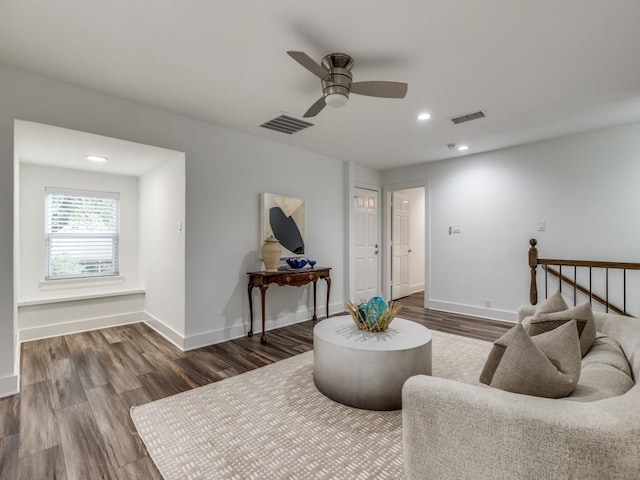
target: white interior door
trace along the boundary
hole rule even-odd
[[[401,191],[396,191],[392,193],[392,223],[391,227],[392,234],[391,241],[392,269],[392,288],[391,295],[392,299],[404,297],[410,294],[410,255],[411,251],[410,246],[410,208],[409,195]]]
[[[379,210],[379,192],[360,188],[355,188],[354,205],[356,223],[355,234],[355,295],[354,302],[358,302],[362,299],[368,299],[379,294],[379,251],[379,230],[378,226]]]

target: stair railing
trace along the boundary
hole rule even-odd
[[[576,306],[578,292],[589,297],[590,304],[594,301],[604,306],[606,312],[612,311],[618,314],[631,316],[627,311],[627,270],[640,270],[640,263],[622,262],[612,262],[538,258],[537,239],[531,239],[528,255],[528,259],[530,270],[530,301],[532,305],[536,305],[538,301],[537,278],[537,266],[541,265],[545,273],[545,299],[548,295],[548,274],[559,279],[559,288],[562,293],[562,285],[566,284],[573,289],[573,301]],[[622,293],[623,303],[622,307],[612,304],[609,300],[609,270],[622,270]],[[604,297],[593,292],[592,285],[592,272],[594,268],[605,270],[605,292]],[[589,275],[588,288],[577,283],[577,268],[588,268]],[[573,268],[573,279],[562,272],[563,267]]]

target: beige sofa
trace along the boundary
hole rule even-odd
[[[640,479],[640,387],[637,383],[626,393],[610,398],[588,402],[541,398],[512,393],[481,385],[474,385],[428,376],[414,376],[406,382],[403,389],[403,454],[407,478],[412,480],[461,479],[598,479]],[[634,381],[640,376],[640,319],[594,312],[597,331],[614,339],[620,344],[630,366]],[[534,313],[533,307],[522,307],[518,320]],[[588,357],[588,353],[583,360],[583,373]]]

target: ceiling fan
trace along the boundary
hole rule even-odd
[[[352,77],[351,70],[353,66],[353,59],[348,55],[341,53],[332,53],[325,56],[321,61],[321,65],[317,63],[304,52],[294,51],[288,51],[287,54],[312,73],[322,80],[323,96],[319,99],[305,112],[304,117],[314,117],[327,105],[334,107],[341,107],[346,105],[350,93],[385,98],[404,98],[408,87],[406,83],[383,81],[369,81],[352,83]]]

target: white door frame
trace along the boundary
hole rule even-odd
[[[384,298],[391,299],[391,274],[392,270],[391,233],[391,222],[392,218],[391,211],[391,193],[395,191],[423,187],[425,190],[425,230],[424,234],[425,248],[424,256],[425,262],[424,268],[425,274],[424,282],[425,292],[424,307],[428,309],[430,277],[429,265],[430,261],[429,235],[430,231],[430,193],[428,180],[421,180],[417,181],[384,186],[383,189],[383,195],[381,201],[382,207],[383,241],[382,275],[383,287],[382,291]]]
[[[348,300],[355,302],[360,301],[355,297],[356,293],[355,276],[354,267],[355,259],[356,237],[354,233],[356,226],[355,224],[356,220],[355,209],[353,203],[353,197],[357,188],[374,191],[377,192],[379,201],[378,214],[378,236],[381,248],[383,246],[382,223],[382,215],[385,203],[383,199],[383,194],[380,187],[364,183],[355,183],[350,190],[349,201],[350,231],[349,260],[350,281],[349,282],[349,295]],[[383,253],[383,249],[379,248],[380,258],[378,262],[378,282],[377,289],[382,297],[384,292],[382,288]]]

